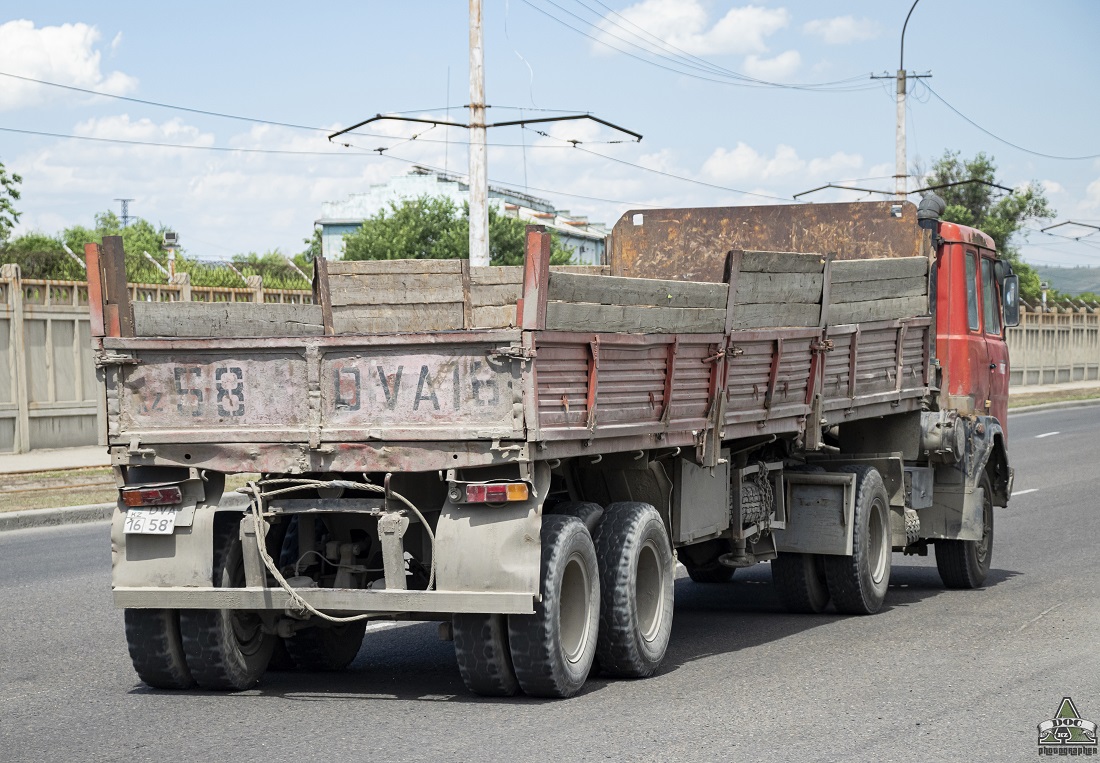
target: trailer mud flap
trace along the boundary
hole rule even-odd
[[[969,488],[961,491],[947,489],[941,485],[936,487],[932,507],[918,511],[920,522],[920,537],[927,539],[942,539],[972,541],[981,541],[983,531],[984,487]]]
[[[853,548],[853,525],[856,475],[849,473],[802,473],[784,472],[788,513],[786,529],[773,531],[777,552],[788,552],[851,556]]]
[[[436,552],[437,590],[452,592],[502,592],[538,595],[541,557],[541,510],[550,486],[550,471],[546,463],[533,464],[535,494],[527,501],[494,505],[458,505],[448,501],[444,504],[436,530]]]

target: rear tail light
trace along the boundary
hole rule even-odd
[[[526,501],[529,496],[528,484],[521,482],[516,483],[470,484],[465,486],[465,495],[467,503],[499,503],[513,501]]]
[[[182,503],[182,490],[177,486],[122,489],[121,493],[123,502],[127,507],[135,508],[151,506],[159,506],[174,505]]]

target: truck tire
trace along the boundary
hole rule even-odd
[[[542,517],[540,588],[541,600],[535,604],[533,615],[508,615],[508,641],[513,664],[520,687],[530,696],[560,698],[572,697],[583,686],[595,659],[600,609],[600,590],[598,565],[591,535],[582,521],[572,517],[551,515]]]
[[[814,554],[782,553],[771,561],[772,579],[780,599],[788,612],[802,614],[819,614],[824,611],[830,600],[830,595],[825,573],[823,556]]]
[[[152,688],[177,690],[191,688],[195,682],[186,664],[180,634],[179,611],[167,609],[127,609],[123,612],[127,644],[133,666],[140,680]]]
[[[479,695],[504,697],[516,695],[520,688],[512,662],[508,640],[508,625],[506,616],[498,614],[455,614],[452,619],[455,650],[460,673],[467,690]]]
[[[602,673],[610,676],[628,678],[648,677],[658,669],[666,653],[672,627],[675,571],[671,547],[662,517],[651,504],[637,502],[620,502],[609,505],[594,537],[600,576],[600,625],[597,643],[597,654]]]
[[[259,615],[235,610],[183,610],[180,614],[180,629],[187,665],[198,686],[210,690],[237,691],[248,689],[256,684],[268,666],[277,635],[264,633]],[[244,587],[244,569],[238,522],[226,521],[215,524],[213,543],[213,582],[215,587]]]
[[[991,485],[988,475],[983,475],[980,486],[984,489],[983,512],[983,537],[977,541],[947,540],[936,540],[935,545],[935,554],[937,566],[942,582],[948,589],[978,589],[984,584],[990,568],[993,546],[993,508],[991,496]]]
[[[314,672],[327,672],[343,670],[354,661],[361,647],[365,633],[366,621],[359,621],[324,627],[310,627],[297,632],[291,637],[282,640],[288,655],[295,665],[302,670]]]
[[[864,465],[839,467],[836,471],[856,474],[856,496],[853,523],[853,556],[825,555],[824,562],[828,591],[838,612],[863,615],[876,613],[882,606],[889,584],[892,548],[891,543],[888,498],[881,476],[875,468]]]

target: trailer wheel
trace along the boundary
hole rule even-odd
[[[534,615],[508,615],[508,635],[509,647],[518,682],[525,693],[532,696],[563,698],[576,694],[584,684],[595,659],[600,606],[599,571],[592,537],[583,523],[574,517],[550,515],[542,517],[541,600],[536,603]]]
[[[669,540],[662,517],[651,504],[636,502],[620,502],[609,505],[595,535],[595,541],[601,581],[601,614],[597,651],[601,671],[611,676],[633,678],[649,677],[658,669],[666,653],[672,627],[674,590],[674,563]]]
[[[365,632],[366,621],[360,621],[324,627],[310,627],[297,632],[282,641],[290,658],[297,667],[303,670],[317,672],[339,671],[344,669],[354,661],[361,647]]]
[[[993,523],[993,507],[991,495],[991,485],[988,475],[983,475],[980,486],[984,489],[983,510],[983,530],[982,537],[979,541],[939,540],[935,541],[935,552],[937,567],[942,581],[947,588],[956,589],[975,589],[981,587],[987,578],[990,567],[993,547],[994,528]]]
[[[152,688],[176,690],[191,688],[195,682],[186,664],[180,634],[179,611],[168,609],[125,609],[124,614],[125,633],[132,664],[140,680]]]
[[[187,665],[197,684],[204,689],[234,691],[244,690],[254,685],[267,668],[277,636],[264,632],[260,618],[256,613],[233,610],[183,610],[180,614],[180,628]],[[230,588],[244,586],[244,569],[238,522],[226,521],[215,525],[213,548],[213,582],[216,587]]]
[[[840,468],[836,471],[856,474],[856,496],[853,523],[853,556],[825,555],[824,562],[828,591],[838,611],[845,614],[874,614],[881,608],[888,588],[891,569],[891,545],[888,498],[881,476],[875,468],[864,465],[853,465]]]
[[[816,554],[782,553],[771,561],[772,579],[779,597],[788,612],[803,614],[819,614],[824,611],[830,599],[830,595],[824,569],[824,557]]]
[[[482,696],[514,696],[520,688],[513,665],[508,642],[508,625],[506,616],[498,614],[455,614],[452,619],[456,659],[464,684],[469,691]]]

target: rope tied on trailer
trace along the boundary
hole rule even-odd
[[[432,552],[427,590],[434,589],[436,569],[435,536],[425,517],[415,505],[401,494],[370,483],[344,480],[318,480],[283,478],[271,480],[252,481],[237,491],[248,495],[250,500],[250,512],[255,523],[255,536],[258,553],[265,566],[292,601],[287,610],[300,615],[310,614],[333,623],[348,623],[372,618],[374,614],[363,614],[344,617],[333,616],[319,610],[304,599],[279,571],[278,566],[268,552],[264,540],[265,534],[259,529],[265,524],[262,507],[264,500],[279,495],[319,488],[343,488],[383,494],[402,503],[418,517],[429,537]],[[264,491],[263,486],[286,485],[280,488]]]

